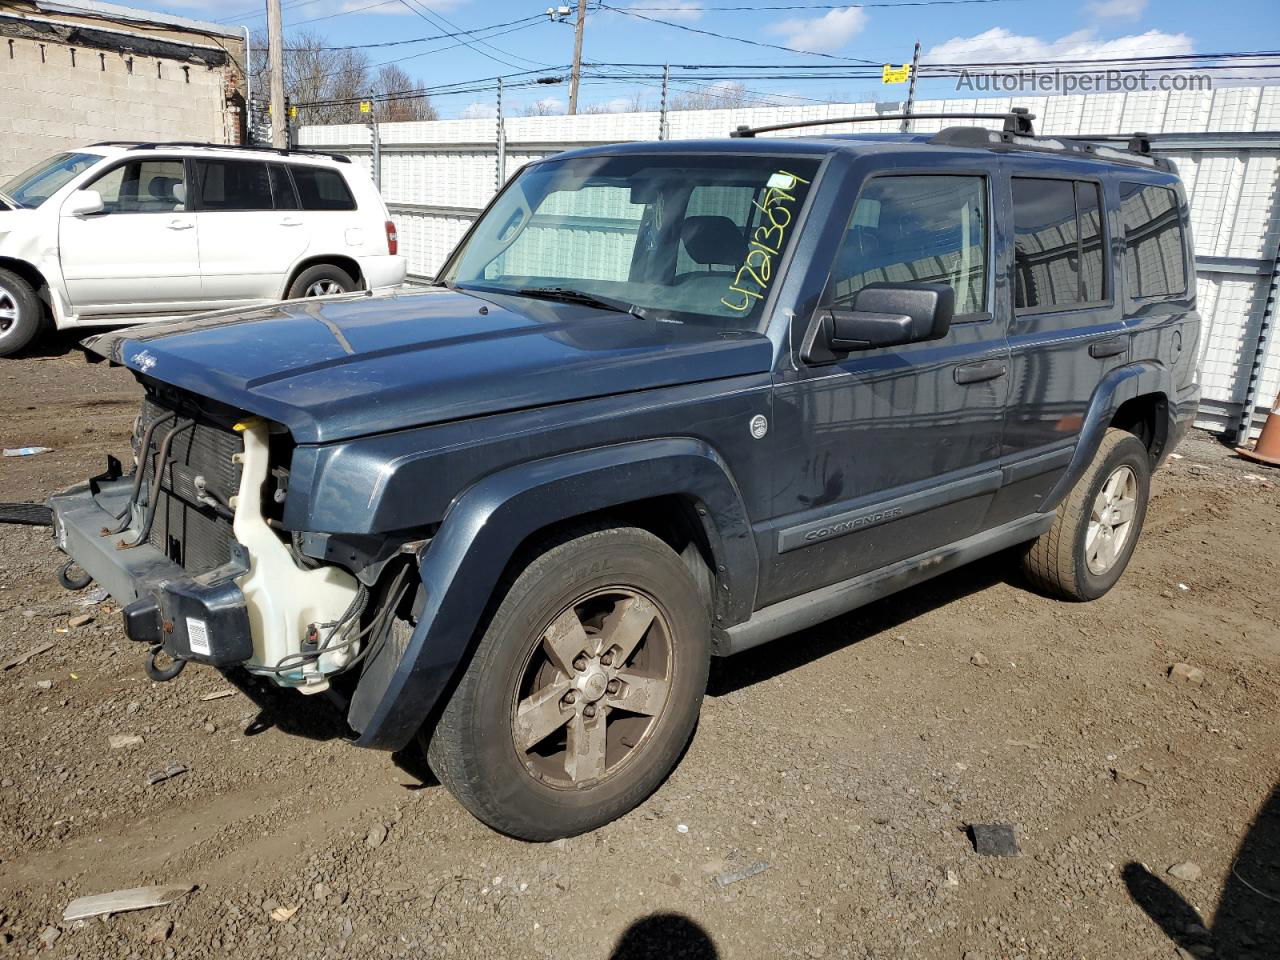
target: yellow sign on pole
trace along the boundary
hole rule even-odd
[[[901,84],[909,81],[911,72],[911,65],[909,64],[897,67],[887,64],[883,66],[882,75],[882,83],[887,85],[890,84]]]
[[[359,111],[363,114],[368,114],[372,112],[372,102],[367,100],[359,102]]]
[[[290,106],[288,112],[290,119],[296,119],[298,115],[298,108],[295,106]]]

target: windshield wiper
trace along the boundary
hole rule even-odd
[[[522,288],[515,291],[518,295],[581,305],[629,314],[641,319],[646,317],[641,307],[615,299],[602,297],[575,289],[558,287],[542,287]]]

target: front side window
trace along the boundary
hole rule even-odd
[[[1126,286],[1132,296],[1138,298],[1171,296],[1185,293],[1187,284],[1184,232],[1176,193],[1170,188],[1125,182],[1121,184],[1121,218],[1126,232],[1125,269]]]
[[[41,162],[8,181],[0,190],[0,200],[11,206],[19,208],[36,208],[75,177],[103,159],[101,155],[94,154],[62,153]]]
[[[347,211],[356,209],[356,203],[342,175],[334,170],[321,167],[299,165],[290,168],[300,201],[302,209],[313,211]]]
[[[198,209],[205,212],[228,211],[263,211],[273,209],[272,195],[267,164],[259,161],[210,159],[194,161],[199,191]]]
[[[187,209],[187,193],[183,161],[179,159],[157,159],[133,160],[112,169],[88,186],[101,195],[104,205],[104,212],[111,214],[183,211]]]
[[[759,330],[764,322],[764,304],[776,284],[782,260],[791,244],[820,162],[810,157],[711,155],[632,155],[547,161],[527,168],[500,196],[451,259],[440,279],[456,287],[534,296],[579,294],[668,321],[714,325],[726,329]]]
[[[921,282],[944,283],[955,289],[955,316],[985,312],[986,307],[987,219],[986,186],[982,176],[880,176],[869,181],[861,190],[835,262],[826,293],[826,305],[851,307],[858,292],[872,282],[905,283]]]
[[[1098,186],[1095,182],[1015,177],[1012,182],[1015,241],[1015,308],[1025,310],[1068,309],[1108,299],[1104,254],[1107,234],[1105,215]]]

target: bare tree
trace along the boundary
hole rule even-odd
[[[437,113],[427,97],[378,101],[378,96],[412,90],[417,86],[404,70],[393,64],[383,64],[372,77],[367,55],[359,49],[333,49],[321,35],[312,31],[303,30],[288,34],[284,59],[286,97],[298,110],[296,122],[302,124],[349,123],[361,118],[357,101],[368,98],[375,99],[375,117],[381,122],[408,120],[437,119]],[[266,90],[269,73],[266,35],[260,34],[253,38],[254,53],[251,68],[255,90]]]
[[[519,110],[522,116],[544,116],[561,115],[565,113],[565,108],[562,102],[553,98],[537,100],[526,104]]]
[[[728,82],[715,84],[679,93],[671,101],[671,110],[699,110],[739,108],[753,105],[758,101],[750,96],[741,82]]]
[[[419,87],[402,68],[394,64],[384,64],[377,70],[372,84],[375,97],[388,99],[376,100],[374,106],[377,122],[426,121],[439,119],[439,114],[427,95],[415,95],[411,97],[392,97],[392,95],[414,90]]]

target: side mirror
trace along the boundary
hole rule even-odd
[[[102,213],[106,207],[99,191],[86,189],[73,192],[64,204],[63,211],[64,216],[84,217]]]
[[[849,308],[825,308],[819,311],[806,339],[803,354],[807,362],[829,362],[849,352],[941,339],[948,332],[954,312],[954,289],[947,284],[929,283],[893,283],[877,282],[864,287],[855,295]]]

